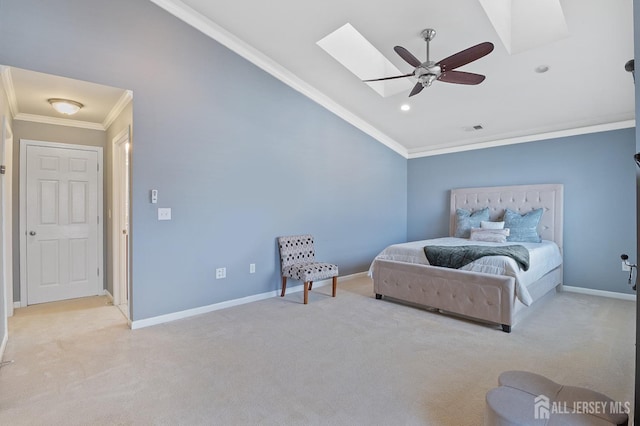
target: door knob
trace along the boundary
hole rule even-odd
[[[31,236],[35,236],[36,234],[36,232],[34,231],[30,231],[29,234]]]

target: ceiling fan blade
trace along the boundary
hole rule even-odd
[[[494,45],[490,42],[484,42],[452,55],[440,61],[438,64],[443,72],[452,70],[476,60],[487,55],[493,51]]]
[[[481,83],[485,79],[484,75],[459,71],[447,71],[442,73],[438,79],[440,81],[451,83],[471,85],[476,85]]]
[[[413,76],[415,74],[411,73],[408,73],[408,74],[396,76],[386,77],[375,79],[361,80],[364,82],[370,82],[386,80],[401,78]]]
[[[410,91],[409,97],[413,96],[419,93],[423,90],[424,86],[423,87],[422,83],[418,82],[414,87],[411,92]]]
[[[419,60],[412,54],[406,49],[400,46],[395,46],[394,49],[397,54],[408,63],[414,67],[418,67],[423,63]]]

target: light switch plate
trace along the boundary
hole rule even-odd
[[[171,208],[158,208],[158,220],[171,220]]]

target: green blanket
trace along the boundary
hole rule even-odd
[[[425,246],[424,251],[428,260],[431,265],[452,268],[459,268],[480,258],[486,256],[507,256],[513,258],[521,267],[526,272],[529,268],[529,252],[524,246],[520,245],[496,246],[498,247],[488,246],[467,245],[463,246]]]

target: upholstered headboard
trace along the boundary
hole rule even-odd
[[[539,185],[525,185],[494,187],[451,189],[450,220],[450,235],[454,236],[456,224],[456,209],[460,208],[473,211],[489,207],[491,220],[495,221],[501,219],[506,208],[523,213],[539,208],[543,208],[543,214],[538,227],[538,231],[542,239],[554,241],[562,251],[563,233],[563,184],[541,184]]]

